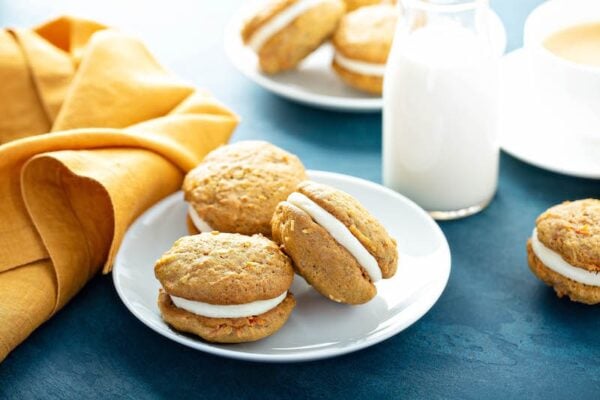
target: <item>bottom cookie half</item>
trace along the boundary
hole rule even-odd
[[[344,68],[334,61],[331,66],[344,82],[357,89],[374,94],[382,94],[383,78],[379,76],[372,76],[359,74],[348,70]]]
[[[282,327],[289,317],[296,303],[292,294],[288,292],[287,297],[278,306],[267,312],[260,315],[240,318],[212,318],[200,316],[179,308],[174,305],[169,295],[161,289],[158,298],[158,305],[164,321],[177,330],[197,335],[209,342],[224,343],[238,343],[255,341],[266,337],[274,333]]]
[[[575,281],[561,275],[547,267],[535,254],[532,249],[531,240],[527,242],[528,263],[531,271],[540,279],[548,285],[553,287],[558,297],[568,296],[573,301],[579,302],[591,305],[600,303],[600,287],[586,285]]]

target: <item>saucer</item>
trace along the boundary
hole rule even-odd
[[[539,101],[532,88],[529,69],[529,61],[527,55],[522,48],[505,55],[502,62],[502,82],[500,140],[500,145],[505,152],[522,161],[541,168],[566,175],[587,178],[600,179],[600,133],[583,132],[555,121],[549,122],[550,118],[541,111],[537,105]]]

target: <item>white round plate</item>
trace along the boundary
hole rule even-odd
[[[325,44],[305,59],[296,69],[275,75],[262,74],[258,66],[258,61],[254,52],[243,44],[240,34],[246,16],[251,14],[260,2],[254,1],[239,10],[232,18],[225,31],[225,51],[235,67],[250,79],[264,88],[287,99],[315,107],[332,110],[360,112],[374,112],[382,109],[382,100],[381,96],[370,95],[356,90],[346,85],[333,71],[331,67],[331,61],[333,57],[333,48],[329,43]]]
[[[297,305],[285,326],[273,335],[257,342],[231,345],[212,344],[195,337],[177,332],[168,327],[161,318],[156,302],[160,284],[154,277],[153,264],[178,238],[187,234],[185,220],[187,207],[180,192],[168,197],[147,211],[131,226],[124,239],[115,261],[113,277],[117,292],[128,309],[147,326],[164,336],[190,347],[217,355],[246,360],[276,362],[305,361],[336,356],[371,346],[402,331],[418,320],[433,306],[446,286],[450,271],[450,251],[442,231],[429,215],[408,199],[375,183],[344,175],[318,171],[309,171],[310,179],[339,188],[358,198],[386,227],[389,233],[397,240],[400,256],[398,271],[394,277],[377,283],[378,295],[366,305],[352,306],[335,303],[320,295],[297,275],[291,289],[297,301]]]
[[[501,123],[501,148],[509,154],[529,164],[558,173],[579,177],[600,179],[600,132],[596,135],[585,135],[580,132],[575,132],[567,126],[563,126],[545,123],[548,119],[536,106],[537,102],[532,89],[527,55],[522,48],[506,55],[502,61],[503,91],[501,105],[502,112]]]

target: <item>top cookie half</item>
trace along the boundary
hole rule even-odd
[[[246,304],[256,301],[273,299],[288,290],[293,280],[293,270],[289,258],[283,254],[275,243],[260,235],[247,236],[245,235],[213,232],[181,237],[173,245],[155,264],[155,275],[168,294],[190,300],[219,305],[229,305]]]
[[[201,218],[214,230],[247,234],[259,233],[270,236],[270,220],[277,204],[285,199],[306,176],[304,167],[298,157],[264,141],[244,141],[218,148],[205,157],[203,162],[186,175],[183,185],[185,199]]]
[[[537,218],[536,223],[538,238],[545,246],[556,252],[571,265],[595,272],[600,272],[600,200],[594,199],[586,199],[570,202],[565,202],[550,208]]]
[[[380,4],[361,8],[346,15],[342,18],[333,38],[333,43],[337,52],[350,59],[377,64],[386,64],[391,47],[399,14],[399,10],[395,6],[388,4]]]

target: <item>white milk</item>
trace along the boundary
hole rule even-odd
[[[498,61],[489,45],[474,32],[453,21],[449,20],[430,24],[407,35],[397,35],[389,58],[384,81],[383,150],[383,180],[385,185],[407,196],[429,211],[453,211],[485,206],[494,195],[497,185],[499,150],[497,139],[498,101]]]

